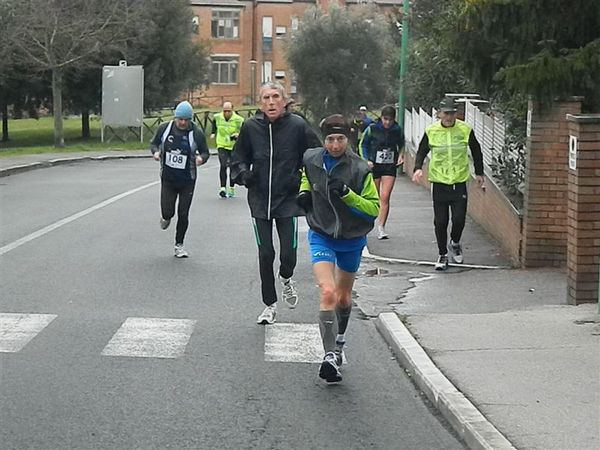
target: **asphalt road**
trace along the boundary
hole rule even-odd
[[[0,352],[0,448],[5,449],[400,449],[459,449],[464,448],[398,365],[368,316],[355,309],[349,327],[347,356],[350,363],[343,368],[344,380],[339,386],[328,386],[317,377],[318,365],[295,354],[312,348],[307,335],[317,324],[318,292],[313,282],[303,225],[296,278],[301,296],[299,308],[291,311],[280,305],[278,325],[296,324],[302,331],[278,352],[271,352],[274,332],[283,328],[256,326],[256,317],[262,309],[254,237],[243,190],[238,188],[239,197],[223,200],[217,197],[217,161],[214,157],[200,171],[185,245],[191,257],[183,260],[173,258],[174,226],[163,232],[159,227],[157,164],[150,159],[75,163],[0,178],[0,342],[21,339],[26,332],[12,333],[10,320],[44,318],[48,321],[20,350]],[[178,328],[170,335],[143,345],[139,341],[128,350],[164,351],[177,357],[119,355],[119,341],[137,320],[145,321],[142,329],[157,321],[161,332],[174,323]]]

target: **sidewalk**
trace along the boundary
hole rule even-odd
[[[432,207],[428,191],[411,183],[406,176],[397,178],[387,228],[390,240],[378,241],[373,233],[370,237],[368,253],[363,265],[371,276],[357,279],[357,304],[365,315],[374,317],[378,328],[402,364],[434,406],[438,408],[470,448],[503,449],[508,448],[531,449],[589,450],[600,448],[600,327],[596,305],[566,306],[566,274],[553,269],[525,270],[510,269],[497,244],[476,224],[468,219],[463,238],[465,265],[452,267],[445,273],[435,272],[432,266],[437,254],[433,231]],[[19,157],[0,157],[0,177],[23,171],[77,160],[115,158],[149,157],[149,151],[42,154]]]
[[[372,273],[383,273],[364,282],[356,289],[365,299],[356,300],[370,315],[378,317],[377,325],[401,363],[411,374],[416,383],[449,421],[471,448],[498,448],[581,450],[600,449],[600,328],[597,304],[570,306],[566,305],[566,273],[555,269],[510,269],[497,244],[476,224],[468,218],[462,241],[465,254],[465,265],[480,265],[487,268],[450,267],[447,272],[434,272],[432,265],[437,256],[433,227],[433,213],[429,191],[411,183],[406,175],[397,179],[386,231],[390,234],[390,240],[378,241],[374,233],[370,236],[369,251],[373,258],[364,258]],[[398,295],[386,298],[382,285],[397,286]],[[407,262],[396,263],[389,260],[403,260]]]

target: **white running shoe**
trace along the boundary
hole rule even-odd
[[[339,370],[339,366],[336,362],[336,355],[332,352],[328,352],[325,356],[319,370],[319,377],[323,379],[328,383],[337,383],[342,381],[342,376]]]
[[[458,264],[462,264],[464,260],[463,255],[462,247],[460,243],[456,243],[452,241],[451,241],[449,246],[448,247],[449,251],[454,262]]]
[[[283,278],[279,276],[282,286],[282,298],[286,304],[291,310],[297,307],[298,301],[298,296],[297,291],[294,285],[295,283],[291,278],[287,279]]]
[[[163,219],[161,216],[160,221],[160,226],[162,230],[166,230],[169,226],[171,221],[170,219]]]
[[[276,306],[274,303],[273,305],[267,306],[263,311],[258,317],[257,322],[257,324],[262,324],[266,325],[275,323],[276,317]]]
[[[345,341],[337,341],[336,339],[334,352],[336,360],[335,358],[335,360],[338,367],[342,367],[342,364],[347,364],[347,362],[344,351],[345,343],[346,345]]]
[[[443,271],[447,270],[448,266],[448,256],[446,255],[440,255],[437,262],[435,264],[435,270],[439,271]]]
[[[385,231],[385,229],[383,226],[379,225],[377,227],[377,237],[379,240],[388,239],[388,235]]]
[[[177,258],[186,258],[189,256],[186,250],[184,249],[183,244],[176,244],[174,248],[174,256]]]

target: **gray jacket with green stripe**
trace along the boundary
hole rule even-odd
[[[323,235],[336,239],[351,239],[364,236],[373,228],[375,220],[379,212],[379,196],[369,168],[367,162],[351,151],[346,152],[328,175],[324,166],[323,157],[325,150],[321,148],[314,148],[306,151],[303,158],[303,173],[301,182],[300,191],[312,191],[312,208],[306,215],[307,221],[311,229]],[[341,197],[330,194],[328,187],[330,179],[340,179],[349,189],[347,194]]]

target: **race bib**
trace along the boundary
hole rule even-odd
[[[394,153],[391,149],[385,148],[383,149],[378,151],[377,150],[375,163],[380,164],[393,164],[394,162]]]
[[[180,154],[177,150],[173,152],[167,152],[165,155],[165,164],[170,167],[176,169],[186,169],[187,155]]]

